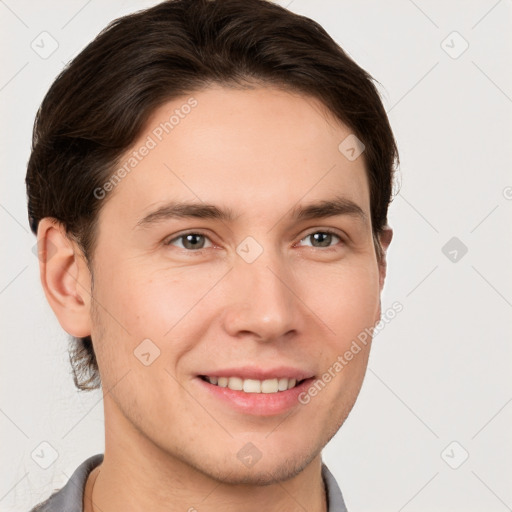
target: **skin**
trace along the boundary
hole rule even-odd
[[[349,162],[337,147],[352,131],[328,114],[317,100],[278,89],[260,86],[242,90],[213,86],[193,94],[198,104],[111,192],[100,209],[98,238],[93,261],[94,287],[85,261],[76,244],[67,238],[61,225],[51,218],[41,220],[38,235],[43,244],[52,244],[55,255],[41,262],[41,278],[47,298],[64,330],[75,336],[91,335],[101,374],[105,417],[105,461],[89,476],[84,504],[86,511],[170,510],[231,511],[326,511],[326,500],[321,477],[321,450],[344,423],[359,393],[367,365],[370,343],[307,405],[298,404],[284,414],[261,416],[241,413],[207,394],[198,384],[196,376],[206,370],[253,364],[263,367],[289,365],[309,370],[319,377],[346,351],[360,332],[380,320],[380,298],[386,271],[385,257],[379,264],[372,237],[368,183],[363,156]],[[233,223],[212,219],[168,219],[142,229],[135,226],[141,218],[170,199],[212,203],[235,211]],[[335,192],[357,203],[367,215],[364,222],[350,215],[296,222],[287,215],[294,206],[333,198]],[[151,131],[188,100],[188,96],[169,102],[156,110],[130,152],[142,145]],[[236,247],[249,235],[263,247],[263,253],[250,265],[236,253]],[[147,337],[160,349],[160,356],[149,366],[144,366],[132,352]],[[245,467],[236,456],[239,450],[250,441],[263,455],[253,467]],[[206,235],[198,240],[201,252],[177,236],[186,230]],[[311,235],[329,227],[338,233],[322,246]],[[386,250],[393,233],[388,227],[380,239]]]

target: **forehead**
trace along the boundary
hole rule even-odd
[[[319,101],[311,97],[274,88],[237,89],[214,86],[167,102],[154,112],[136,141],[120,160],[117,169],[124,167],[127,171],[114,187],[112,200],[107,203],[106,208],[114,207],[129,220],[168,201],[192,200],[228,206],[238,216],[249,210],[265,215],[269,208],[281,211],[303,200],[307,202],[342,195],[355,202],[366,212],[369,208],[369,192],[363,156],[350,161],[338,147],[351,134],[351,130],[333,117]]]

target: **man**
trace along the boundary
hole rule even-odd
[[[56,79],[38,112],[27,176],[30,223],[39,240],[41,279],[45,294],[62,327],[73,337],[72,361],[78,389],[103,388],[106,452],[89,458],[75,471],[67,485],[33,510],[102,512],[139,510],[232,511],[346,511],[339,485],[321,459],[321,451],[347,418],[361,388],[372,339],[353,347],[356,339],[381,319],[380,297],[386,273],[386,252],[393,234],[386,222],[397,150],[388,120],[370,76],[347,57],[318,24],[264,0],[172,0],[113,22]]]

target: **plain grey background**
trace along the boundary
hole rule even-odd
[[[375,338],[365,383],[355,407],[341,430],[323,451],[323,458],[337,479],[350,511],[512,511],[512,352],[511,348],[512,276],[512,172],[512,0],[444,1],[397,0],[387,1],[284,0],[277,3],[318,21],[351,56],[383,85],[379,87],[401,152],[400,190],[390,207],[389,221],[395,232],[388,254],[388,276],[383,295],[383,311],[399,300],[404,308]],[[114,18],[153,5],[157,1],[85,0],[52,1],[0,0],[0,34],[3,51],[0,80],[1,154],[0,222],[2,238],[0,277],[1,343],[0,402],[1,455],[0,510],[23,512],[63,485],[82,460],[103,450],[103,412],[100,392],[78,394],[73,385],[67,355],[67,338],[47,304],[39,282],[38,261],[32,250],[36,241],[28,228],[24,180],[35,113],[51,83],[66,64]]]

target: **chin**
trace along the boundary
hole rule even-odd
[[[243,440],[239,438],[233,439],[205,457],[201,453],[187,454],[182,452],[180,457],[182,461],[197,471],[219,483],[231,485],[246,485],[265,486],[286,481],[300,474],[320,453],[323,446],[321,442],[311,444],[297,441],[294,445],[283,446],[279,441],[275,443],[261,436],[244,436]],[[277,431],[268,437],[276,436],[277,441]]]
[[[202,469],[198,469],[217,482],[230,485],[243,485],[266,486],[286,481],[300,474],[310,462],[314,459],[317,454],[315,452],[305,459],[299,455],[293,458],[280,456],[272,460],[263,461],[263,457],[251,467],[247,467],[237,460],[235,464],[224,465],[222,468],[218,465]]]

